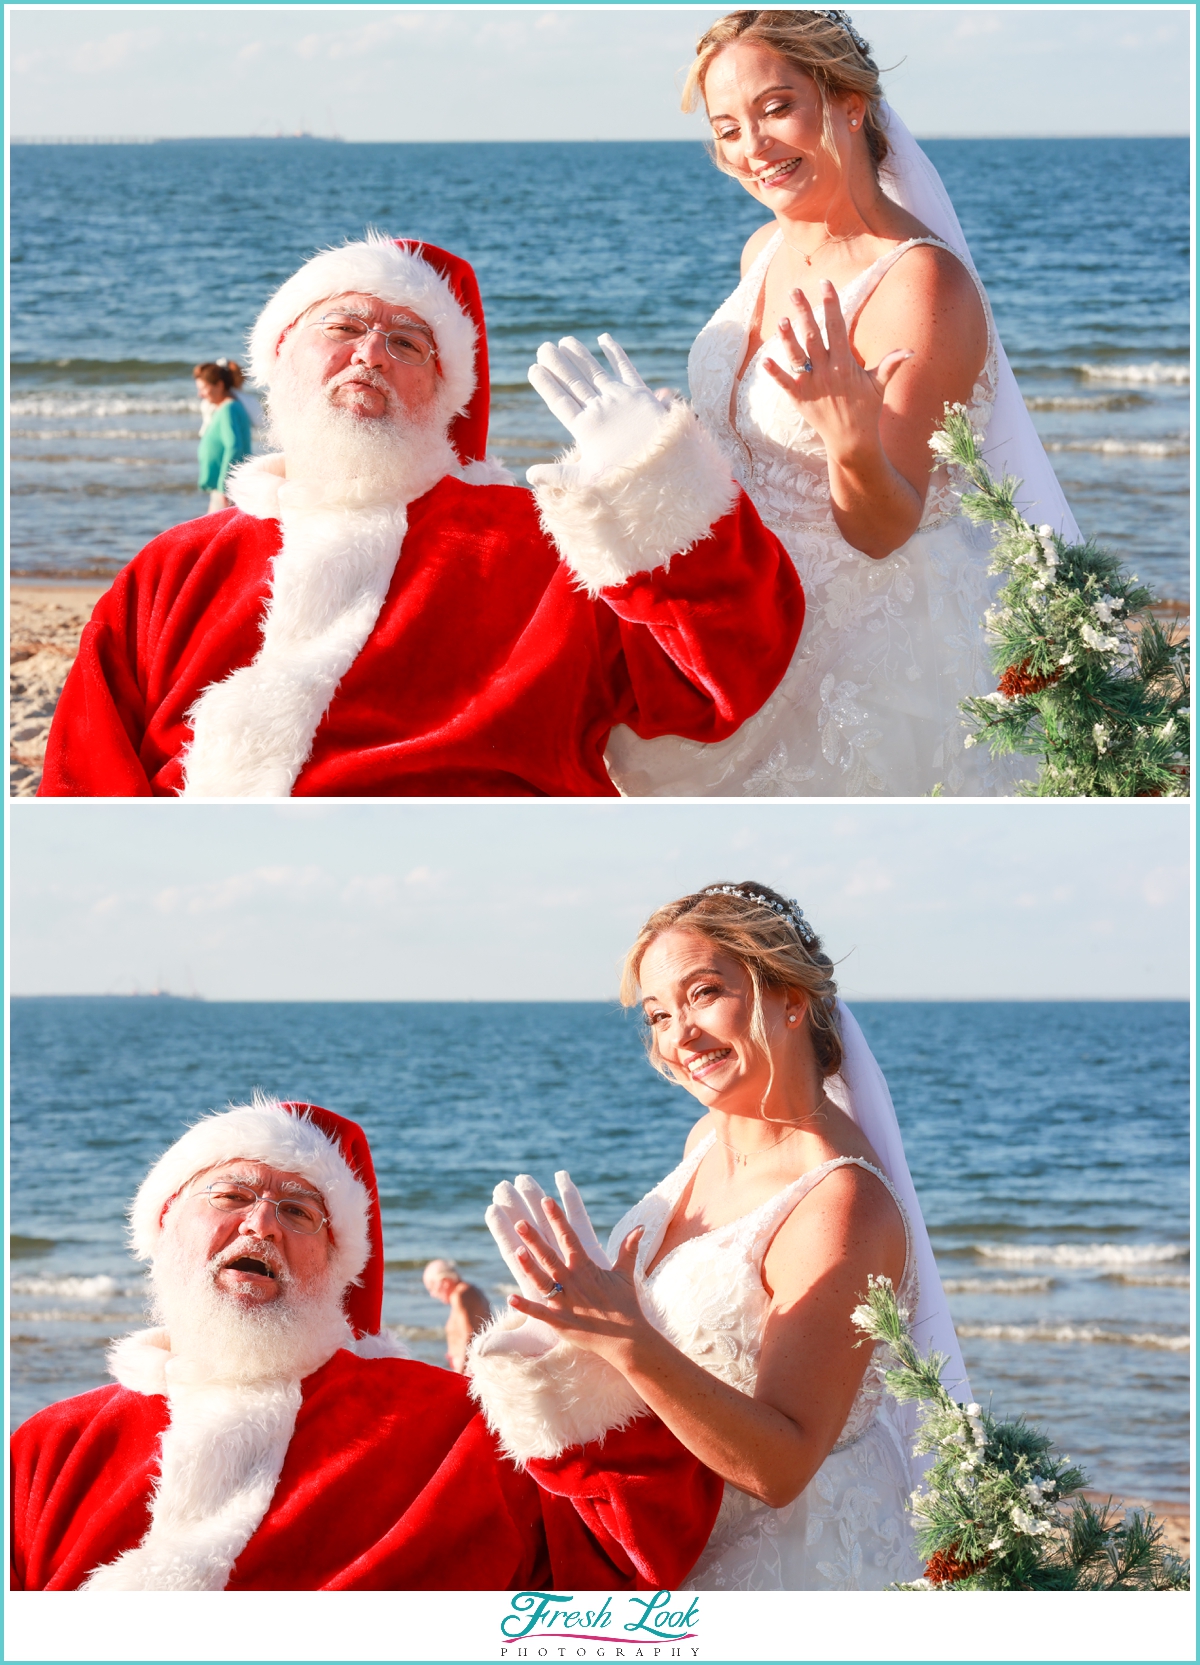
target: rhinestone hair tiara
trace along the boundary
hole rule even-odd
[[[762,905],[787,920],[792,924],[806,947],[812,947],[818,940],[816,933],[806,918],[796,899],[789,899],[787,903],[774,901],[764,895],[733,886],[716,886],[704,890],[703,895],[727,894]]]
[[[846,10],[834,8],[813,8],[816,12],[843,29],[853,42],[864,58],[869,58],[869,45],[854,27]]]

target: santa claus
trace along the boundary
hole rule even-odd
[[[674,1587],[700,1553],[715,1518],[722,1487],[655,1418],[644,1417],[595,1446],[557,1444],[520,1468],[504,1456],[457,1374],[404,1359],[380,1328],[383,1262],[377,1191],[369,1150],[360,1127],[318,1107],[259,1100],[195,1124],[151,1169],[130,1211],[133,1248],[149,1261],[159,1327],[127,1336],[109,1354],[116,1383],[48,1407],[14,1435],[12,1587],[18,1589],[152,1590],[546,1588]]]
[[[735,484],[720,454],[683,400],[653,395],[612,340],[602,340],[612,374],[572,340],[543,348],[532,379],[578,442],[562,463],[530,470],[531,495],[485,455],[489,393],[483,312],[472,268],[436,247],[372,237],[314,256],[270,299],[251,336],[251,371],[266,388],[277,453],[250,460],[229,478],[233,508],[175,528],[154,541],[120,574],[87,625],[50,732],[41,794],[247,798],[319,795],[616,795],[603,762],[608,733],[620,723],[646,738],[672,732],[701,742],[725,738],[760,707],[782,676],[800,633],[804,602],[793,564]]]

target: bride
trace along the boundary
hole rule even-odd
[[[775,216],[745,244],[741,283],[699,334],[688,362],[693,403],[763,518],[790,551],[804,584],[808,616],[792,666],[770,701],[731,738],[712,745],[613,731],[607,759],[613,782],[630,795],[859,795],[992,794],[1010,791],[1023,765],[965,748],[959,701],[994,688],[982,623],[991,595],[988,535],[964,519],[946,468],[930,476],[930,440],[948,402],[966,405],[994,474],[1005,470],[1023,479],[1022,510],[1074,538],[1078,532],[1017,389],[953,208],[932,165],[882,97],[877,67],[844,11],[736,11],[701,38],[685,89],[684,108],[704,100],[718,165]]]
[[[905,1509],[921,1470],[912,1457],[913,1412],[882,1391],[880,1362],[860,1342],[851,1318],[872,1274],[891,1278],[919,1343],[950,1355],[943,1380],[959,1398],[969,1397],[960,1354],[908,1169],[887,1087],[853,1017],[837,998],[830,961],[798,906],[762,885],[716,885],[657,909],[627,955],[621,999],[643,1007],[652,1063],[696,1098],[705,1111],[687,1139],[682,1162],[616,1225],[605,1256],[569,1177],[560,1174],[561,1208],[525,1176],[499,1187],[487,1220],[523,1294],[509,1298],[512,1312],[475,1341],[470,1366],[474,1390],[512,1457],[544,1459],[651,1410],[726,1483],[720,1515],[688,1587],[699,1589],[865,1589],[920,1576]]]

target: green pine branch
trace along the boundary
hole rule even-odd
[[[955,1402],[940,1380],[946,1357],[933,1351],[923,1356],[912,1341],[907,1319],[887,1278],[873,1278],[853,1320],[866,1339],[885,1346],[884,1380],[893,1397],[921,1405],[914,1454],[932,1454],[924,1484],[911,1499],[918,1551],[927,1564],[925,1580],[896,1588],[1067,1590],[1188,1588],[1190,1567],[1162,1544],[1162,1528],[1149,1514],[1133,1513],[1120,1520],[1111,1504],[1102,1509],[1075,1495],[1087,1482],[1084,1472],[1055,1450],[1050,1437],[1021,1418],[1001,1420],[975,1403]]]
[[[1018,754],[1041,759],[1037,778],[1018,790],[1036,796],[1187,796],[1189,789],[1190,723],[1190,639],[1178,626],[1165,631],[1151,612],[1152,592],[1124,571],[1118,558],[1089,541],[1070,545],[1048,526],[1035,527],[1023,518],[1014,501],[1020,482],[1007,476],[996,482],[978,451],[979,442],[963,406],[947,406],[943,424],[930,441],[939,466],[954,464],[973,489],[962,494],[963,512],[972,520],[996,527],[992,570],[1006,579],[986,619],[999,686],[994,693],[969,698],[960,705],[971,730],[966,745],[985,744],[997,755]]]

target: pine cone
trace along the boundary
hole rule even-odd
[[[1031,674],[1028,667],[1030,662],[1027,658],[1019,666],[1010,666],[1004,673],[999,683],[998,691],[1010,699],[1039,692],[1057,682],[1063,674],[1063,670],[1060,666],[1050,675]]]
[[[953,1544],[948,1549],[935,1552],[925,1567],[925,1576],[932,1584],[941,1585],[960,1581],[983,1569],[989,1563],[990,1555],[978,1561],[962,1561],[957,1559],[958,1544]]]

